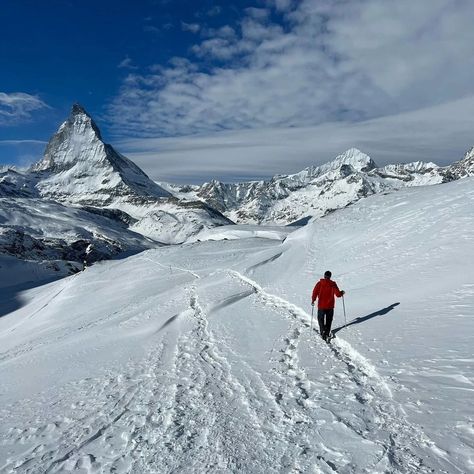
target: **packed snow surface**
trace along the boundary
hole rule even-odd
[[[435,472],[464,473],[474,471],[473,347],[474,313],[474,178],[436,186],[406,189],[389,195],[376,195],[313,222],[289,235],[285,241],[253,238],[202,242],[147,251],[122,261],[98,263],[80,274],[16,294],[16,310],[3,311],[0,320],[0,469],[1,473],[110,472],[118,473],[221,472],[282,473],[396,473]],[[340,299],[333,326],[337,337],[327,345],[311,327],[310,293],[315,283],[328,268],[345,293],[346,327]]]

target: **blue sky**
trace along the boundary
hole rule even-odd
[[[459,158],[474,142],[474,28],[474,2],[468,0],[271,0],[216,2],[200,0],[82,1],[50,0],[46,1],[4,0],[0,12],[0,163],[25,165],[39,158],[47,140],[69,113],[72,103],[79,102],[90,112],[100,127],[105,139],[144,168],[152,178],[174,181],[199,182],[213,177],[229,181],[270,176],[275,173],[294,172],[308,165],[321,163],[355,145],[371,155],[379,163],[422,160],[445,164]]]

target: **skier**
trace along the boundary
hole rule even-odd
[[[346,293],[340,290],[335,282],[331,280],[332,273],[330,271],[326,271],[323,278],[315,285],[312,294],[312,301],[311,305],[314,306],[314,302],[318,297],[318,314],[317,314],[321,337],[326,341],[329,341],[334,312],[335,301],[334,297],[341,297]]]

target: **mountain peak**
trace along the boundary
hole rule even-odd
[[[99,129],[91,117],[80,104],[75,103],[72,108],[69,117],[59,128],[47,145],[43,159],[33,167],[34,171],[47,172],[47,177],[38,183],[38,187],[43,195],[57,199],[90,205],[94,205],[98,203],[112,202],[116,197],[125,200],[155,199],[171,195],[154,183],[139,167],[119,153],[115,151],[111,145],[105,144],[102,140]]]
[[[356,148],[350,148],[343,153],[339,155],[331,162],[338,166],[343,165],[351,165],[355,170],[360,171],[366,172],[377,167],[374,161],[366,154]]]
[[[77,132],[82,135],[89,129],[93,131],[99,140],[102,140],[101,134],[99,128],[94,121],[89,113],[85,109],[82,105],[78,103],[74,103],[67,121],[63,123],[58,132],[64,127],[75,128]]]
[[[86,115],[90,117],[90,116],[82,105],[78,103],[74,103],[71,110],[71,115],[85,114]]]
[[[50,140],[46,148],[44,157],[32,168],[37,171],[57,171],[68,169],[77,162],[91,155],[90,153],[82,153],[84,149],[90,150],[104,147],[100,131],[98,127],[91,117],[80,104],[76,103],[72,107],[70,114],[66,121],[62,123],[57,131]]]
[[[448,167],[449,173],[456,179],[472,176],[474,175],[474,147],[471,147],[466,153],[464,157],[460,160],[454,163]]]

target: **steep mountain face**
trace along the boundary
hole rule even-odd
[[[405,187],[440,183],[449,180],[445,169],[431,163],[418,162],[402,165],[391,165],[379,168],[369,156],[354,148],[336,157],[333,161],[316,167],[309,167],[296,174],[288,175],[277,175],[270,180],[233,184],[227,184],[215,181],[193,188],[178,188],[180,195],[193,195],[203,200],[238,223],[286,225],[310,216],[322,216],[333,210],[344,207],[372,194],[391,191]]]
[[[32,176],[26,175],[14,169],[7,168],[0,172],[0,198],[15,197],[23,198],[28,197],[39,197],[38,192],[35,187],[36,181]]]
[[[19,259],[23,262],[30,260],[39,263],[45,261],[62,272],[80,267],[87,256],[88,263],[109,258],[124,252],[134,252],[159,245],[181,243],[201,231],[216,226],[232,224],[230,220],[200,200],[180,201],[154,182],[132,162],[103,142],[97,125],[80,105],[74,105],[69,117],[60,127],[47,146],[43,159],[26,171],[4,168],[0,170],[0,254]],[[70,266],[58,265],[59,261],[72,262]]]
[[[448,172],[450,180],[462,179],[467,177],[474,176],[474,147],[472,147],[465,155],[463,159],[458,161],[454,163],[448,167]]]
[[[104,143],[97,125],[81,106],[76,104],[72,109],[70,116],[60,127],[48,144],[43,159],[31,169],[37,174],[38,181],[36,186],[41,196],[68,203],[101,207],[106,206],[116,207],[123,203],[146,204],[159,198],[170,197],[170,194],[155,183],[133,163],[122,155],[115,151],[113,147]]]
[[[216,226],[231,224],[230,220],[201,201],[181,202],[152,180],[132,162],[103,142],[97,125],[82,107],[76,104],[72,109],[70,116],[60,127],[47,146],[44,158],[31,169],[36,182],[35,186],[41,196],[70,205],[85,207],[92,212],[108,209],[108,216],[129,224],[134,231],[162,243],[171,244],[181,243],[199,231]]]

